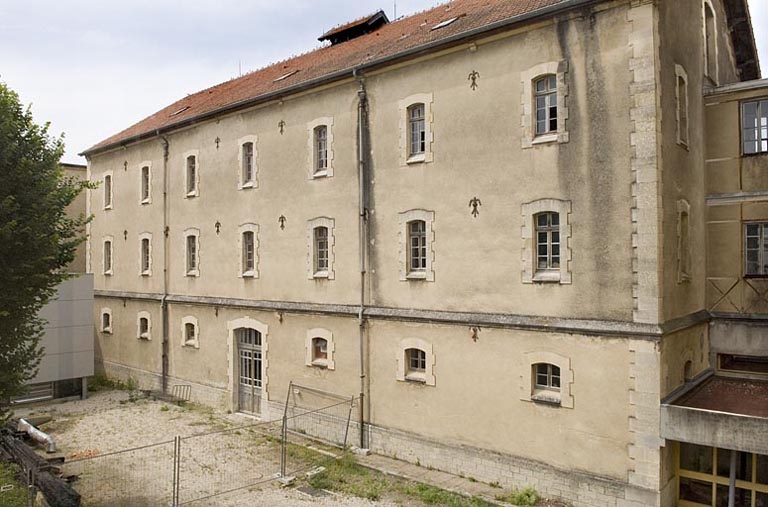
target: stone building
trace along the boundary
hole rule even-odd
[[[188,96],[87,150],[90,179],[102,185],[90,193],[89,270],[94,273],[97,362],[110,376],[131,377],[148,389],[190,383],[194,401],[270,419],[279,415],[290,381],[359,399],[355,444],[447,471],[566,498],[578,506],[716,505],[723,477],[686,468],[686,456],[737,456],[725,479],[725,493],[749,489],[749,505],[766,506],[766,461],[765,418],[733,416],[727,428],[705,419],[719,409],[693,406],[734,362],[767,354],[758,316],[765,292],[731,308],[721,297],[726,278],[745,285],[740,235],[762,231],[761,155],[741,157],[739,104],[766,89],[740,83],[759,78],[759,67],[745,0],[458,0],[390,23],[383,11],[323,33],[324,47]],[[750,484],[729,473],[747,455],[751,461]],[[763,388],[759,371],[736,371],[741,380]],[[732,435],[730,441],[701,437],[705,433]],[[727,118],[734,130],[720,136]]]

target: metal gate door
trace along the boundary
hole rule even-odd
[[[239,377],[238,398],[238,411],[256,414],[260,414],[260,408],[262,385],[262,370],[261,333],[254,329],[246,328],[237,329]]]

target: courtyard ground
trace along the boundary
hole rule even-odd
[[[303,506],[379,507],[444,505],[454,507],[484,507],[512,504],[501,501],[513,498],[511,493],[494,486],[378,456],[332,458],[343,455],[340,450],[312,443],[311,448],[291,443],[287,449],[288,470],[298,472],[294,483],[286,488],[273,477],[280,467],[279,425],[254,426],[255,420],[236,414],[226,414],[193,404],[181,406],[148,399],[135,392],[110,390],[93,393],[88,399],[19,408],[15,417],[52,417],[40,427],[56,440],[59,455],[66,457],[63,474],[79,476],[73,486],[83,497],[83,507],[148,506],[167,500],[174,473],[181,474],[179,497],[182,505],[228,507],[243,505],[276,507]],[[174,471],[170,457],[175,451],[181,456],[179,470]],[[182,451],[173,450],[175,436],[180,437]],[[326,467],[324,472],[308,477],[319,466]],[[537,505],[565,505],[560,503],[541,501]]]

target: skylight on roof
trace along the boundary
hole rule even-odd
[[[457,16],[443,21],[432,27],[431,30],[436,30],[447,26],[451,24],[457,20],[461,16]]]
[[[299,72],[299,70],[293,70],[273,80],[273,82],[278,82],[284,80],[293,75]]]
[[[172,117],[182,113],[183,112],[191,108],[189,107],[191,106],[185,106],[170,114],[169,117]]]

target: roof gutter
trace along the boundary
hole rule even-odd
[[[132,143],[156,137],[160,134],[165,134],[231,112],[253,106],[316,87],[321,84],[328,83],[350,77],[350,73],[365,71],[399,61],[435,49],[454,45],[466,39],[503,29],[511,25],[533,20],[559,12],[584,6],[609,1],[607,0],[568,0],[560,3],[499,21],[411,48],[407,50],[380,58],[306,81],[278,90],[227,105],[177,123],[173,123],[160,128],[130,137],[99,148],[86,150],[78,155],[83,156],[90,156]]]

